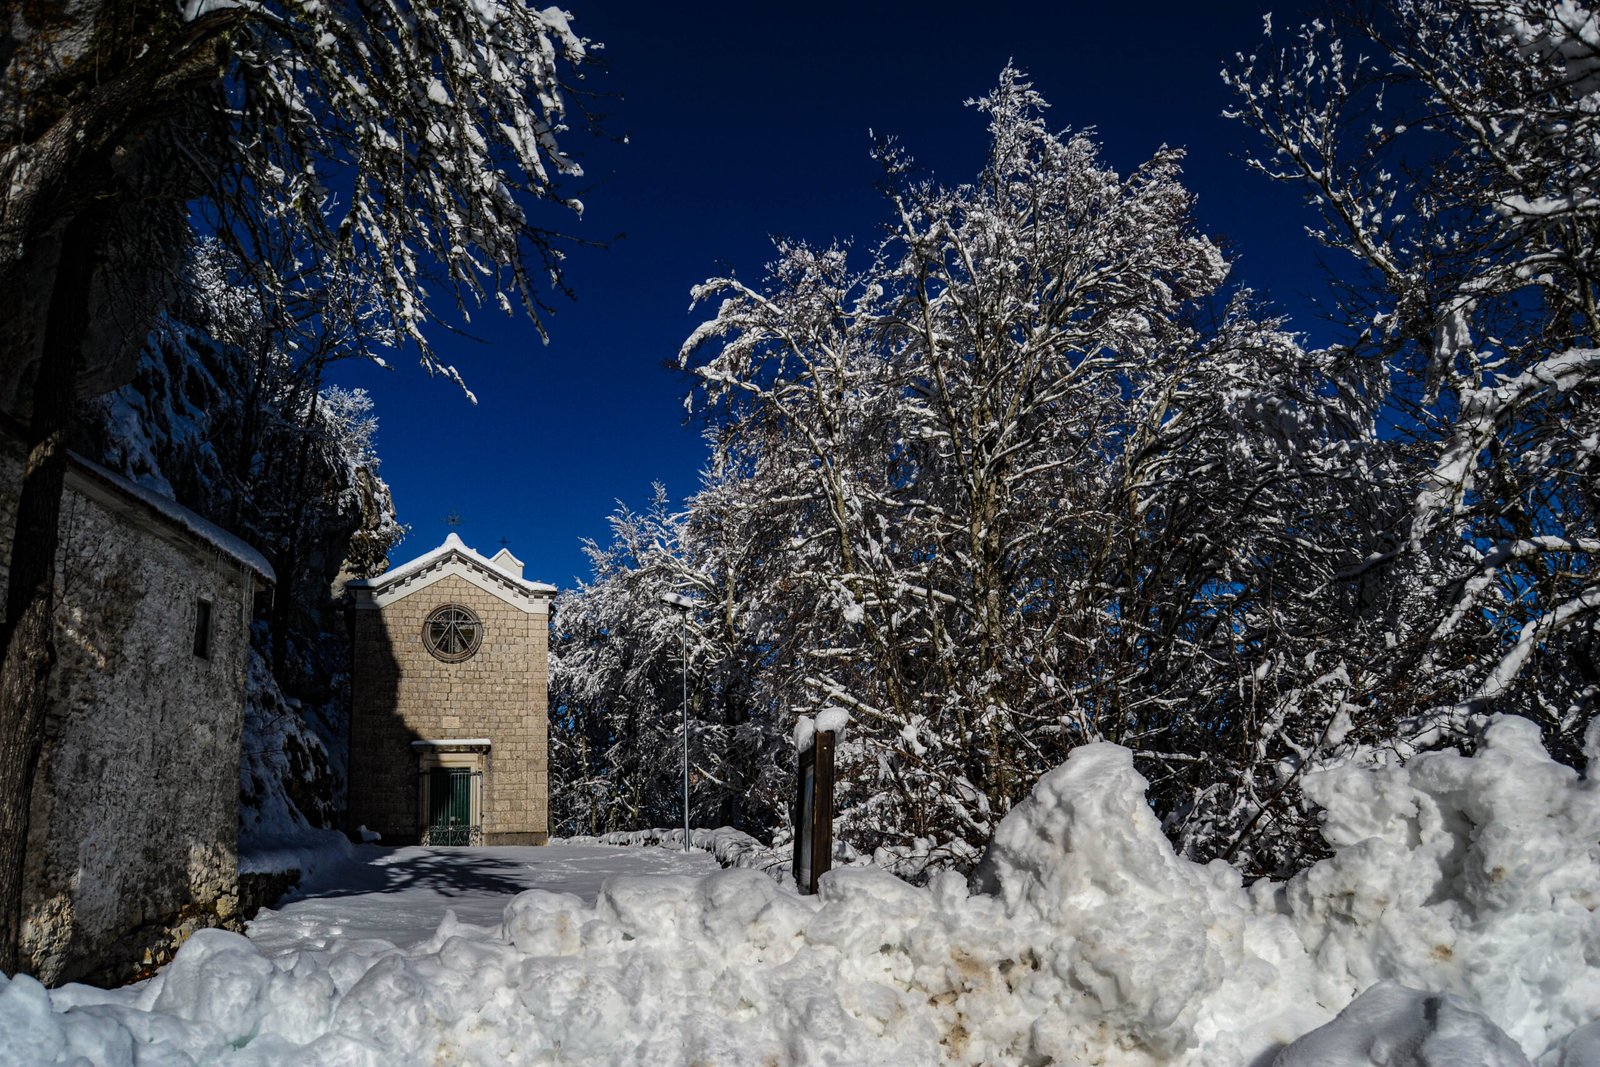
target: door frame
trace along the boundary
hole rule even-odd
[[[465,770],[471,773],[469,798],[470,814],[469,845],[483,844],[486,817],[484,787],[492,742],[486,739],[459,740],[415,741],[411,746],[417,756],[418,785],[417,790],[417,830],[419,843],[426,845],[430,824],[430,785],[434,770]]]

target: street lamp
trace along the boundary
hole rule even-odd
[[[683,738],[683,812],[684,828],[683,851],[687,853],[691,846],[689,791],[689,731],[687,717],[687,684],[688,674],[687,651],[687,630],[690,612],[697,606],[693,600],[680,594],[665,592],[659,595],[661,602],[682,612],[682,625],[680,629],[680,642],[682,666],[682,699],[681,703]]]

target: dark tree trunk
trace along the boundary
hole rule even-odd
[[[303,421],[298,436],[294,478],[288,498],[294,502],[288,522],[280,535],[281,550],[272,561],[280,580],[274,597],[271,629],[273,674],[280,678],[286,676],[288,637],[298,600],[299,584],[297,580],[303,557],[306,513],[308,507],[307,488],[317,404],[323,367],[320,361],[315,368],[310,392],[305,402]]]
[[[47,314],[43,349],[26,438],[27,453],[12,544],[4,620],[0,625],[0,807],[0,971],[15,973],[24,962],[18,952],[31,794],[41,746],[48,683],[56,656],[53,639],[54,585],[60,509],[67,458],[66,442],[75,406],[76,385],[89,318],[89,293],[105,212],[90,207],[64,228],[56,277]]]

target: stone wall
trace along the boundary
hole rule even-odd
[[[483,788],[483,829],[486,844],[543,843],[548,831],[547,787],[548,613],[528,611],[455,575],[447,575],[383,607],[354,610],[352,732],[350,750],[350,817],[352,830],[360,824],[383,834],[386,842],[416,841],[422,830],[418,819],[419,757],[411,742],[477,738],[490,739]],[[422,642],[424,621],[433,610],[449,603],[467,607],[481,619],[484,630],[481,646],[471,658],[454,664],[435,659]]]
[[[34,787],[30,818],[22,937],[29,970],[48,983],[110,974],[169,945],[186,928],[236,921],[239,748],[249,619],[256,578],[238,561],[171,528],[101,484],[70,474],[62,504],[56,616],[57,663],[52,675],[44,748]],[[0,556],[8,560],[21,458],[9,442],[0,441]],[[198,603],[210,602],[209,656],[195,655]]]

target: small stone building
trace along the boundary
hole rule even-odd
[[[274,580],[271,568],[258,552],[190,511],[75,455],[70,460],[60,513],[55,638],[58,659],[50,679],[44,743],[31,798],[21,940],[27,970],[49,984],[81,978],[113,983],[136,976],[142,958],[158,963],[188,929],[233,921],[238,897],[237,847],[240,744],[253,599]],[[23,459],[20,439],[0,424],[0,598],[7,583]]]
[[[386,842],[440,845],[543,844],[548,836],[548,618],[555,587],[522,578],[523,564],[505,549],[489,559],[470,549],[452,532],[441,546],[380,576],[346,583],[353,596],[353,658],[349,790],[349,827],[379,832]]]

